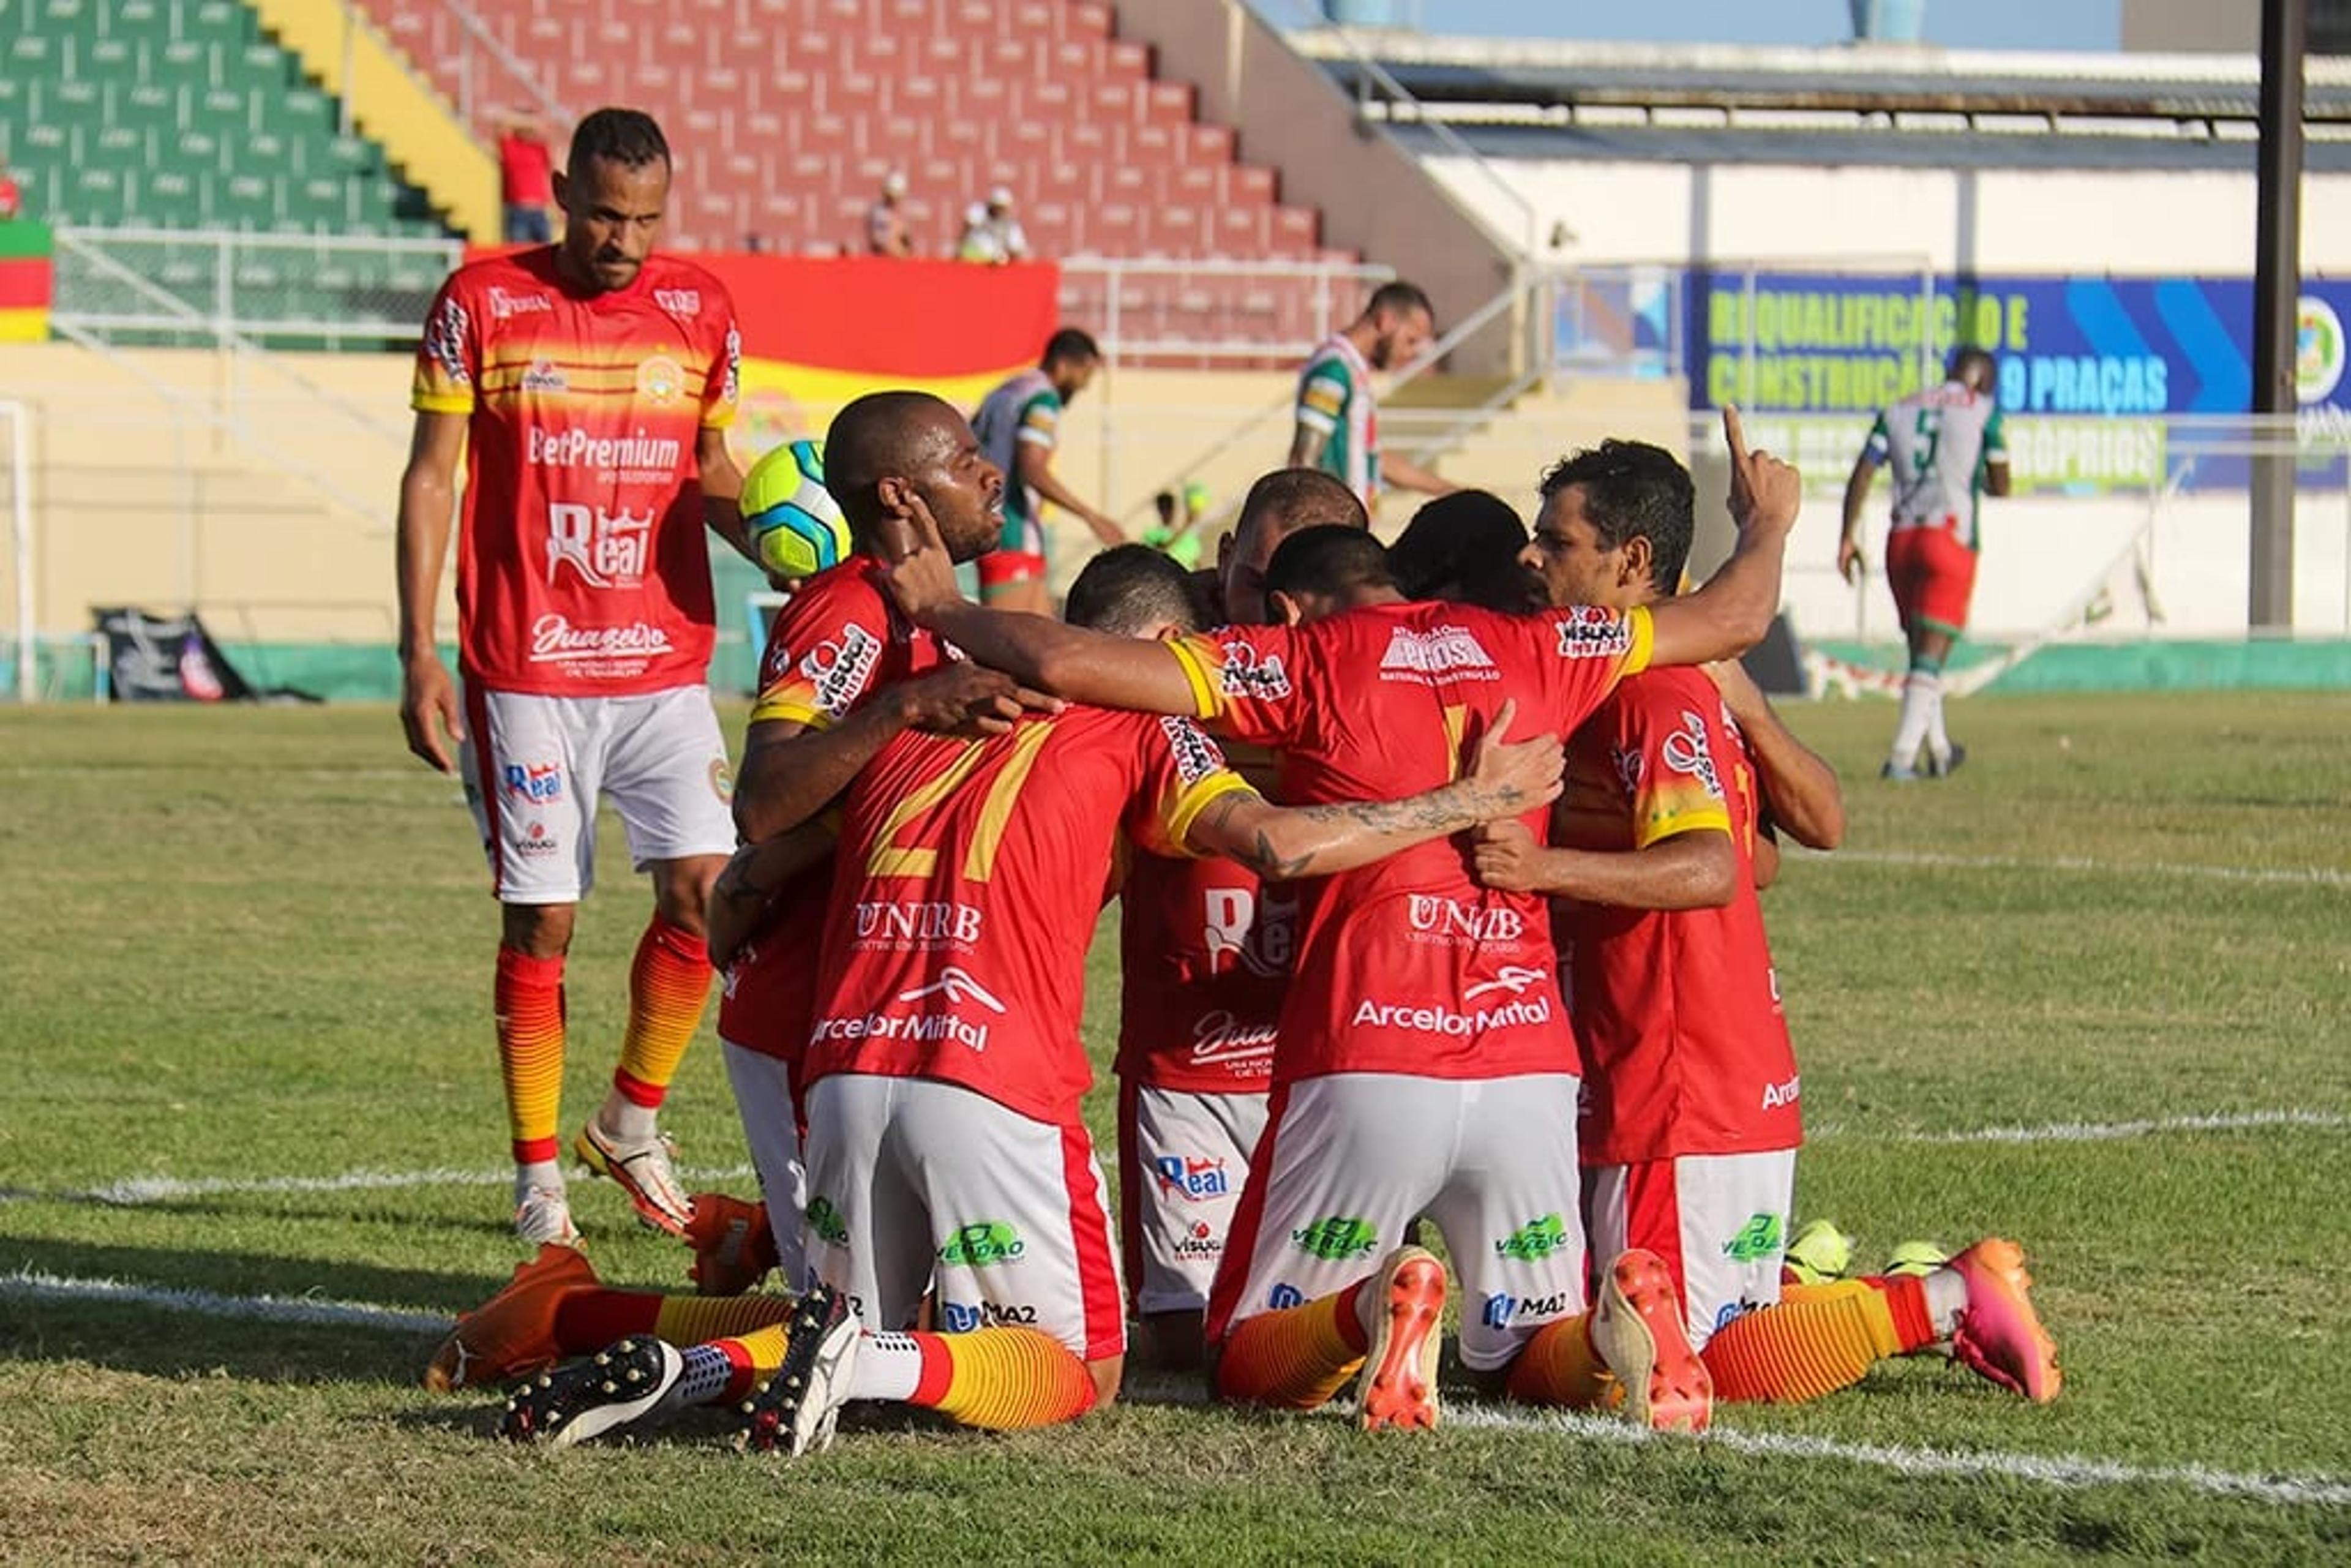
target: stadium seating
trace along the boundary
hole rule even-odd
[[[678,152],[683,184],[669,233],[680,248],[737,248],[752,236],[769,249],[823,253],[862,248],[863,215],[888,171],[907,172],[910,227],[925,255],[952,251],[966,204],[997,184],[1011,188],[1030,244],[1041,256],[1353,260],[1322,247],[1317,213],[1281,204],[1273,172],[1239,162],[1231,129],[1197,121],[1190,86],[1154,78],[1149,49],[1115,37],[1113,7],[1090,0],[466,0],[485,28],[574,114],[613,101],[644,108],[662,119]],[[1312,304],[1310,284],[1206,277],[1139,278],[1127,286],[1157,320],[1196,314],[1209,337],[1233,342],[1300,336]],[[479,48],[448,5],[364,0],[367,9],[454,101],[484,78]],[[1100,325],[1102,284],[1073,276],[1064,312]],[[473,106],[486,138],[496,109],[475,87]]]
[[[274,233],[430,237],[444,235],[422,192],[397,177],[376,141],[340,133],[337,105],[308,81],[298,61],[261,35],[250,8],[233,0],[0,0],[0,144],[32,214],[65,225],[251,230]]]

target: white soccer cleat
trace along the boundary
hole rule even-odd
[[[862,1330],[844,1294],[821,1285],[803,1296],[787,1329],[787,1352],[776,1376],[741,1408],[747,1420],[743,1440],[751,1450],[765,1452],[780,1447],[793,1458],[831,1446],[840,1409],[847,1401]]]
[[[574,1152],[591,1172],[612,1179],[627,1195],[643,1224],[684,1239],[693,1218],[693,1202],[677,1176],[673,1161],[674,1145],[666,1134],[658,1134],[641,1141],[622,1142],[590,1120],[574,1140]]]
[[[622,1340],[590,1358],[539,1374],[510,1392],[501,1424],[501,1435],[518,1442],[543,1441],[554,1447],[569,1447],[622,1429],[658,1408],[684,1374],[684,1357],[674,1347],[657,1338],[645,1336]]]
[[[572,1219],[565,1189],[534,1185],[527,1189],[517,1207],[514,1224],[518,1239],[529,1244],[577,1247],[581,1236]]]

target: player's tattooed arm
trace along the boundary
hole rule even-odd
[[[1728,905],[1737,894],[1739,856],[1728,831],[1716,828],[1698,829],[1672,836],[1645,849],[1628,852],[1598,852],[1541,846],[1520,822],[1501,821],[1477,829],[1472,862],[1479,883],[1498,890],[1544,894],[1591,904],[1649,910],[1682,910]]]
[[[1480,742],[1469,775],[1438,789],[1396,801],[1333,803],[1293,808],[1275,807],[1253,792],[1238,790],[1221,797],[1202,812],[1188,835],[1190,848],[1235,860],[1270,882],[1328,874],[1366,864],[1395,852],[1497,819],[1507,819],[1549,803],[1561,792],[1562,748],[1558,737],[1543,734],[1516,743],[1506,739],[1515,704],[1505,703]]]
[[[811,822],[773,839],[743,846],[730,859],[715,883],[707,904],[706,928],[710,959],[714,967],[724,969],[779,912],[777,895],[802,873],[822,862],[831,854],[835,836],[828,827]]]

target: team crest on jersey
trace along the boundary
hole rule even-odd
[[[809,652],[798,664],[799,674],[811,683],[814,706],[834,720],[845,716],[864,689],[884,650],[882,641],[853,622],[843,626],[837,640],[822,643]]]
[[[653,298],[658,308],[674,317],[689,319],[699,315],[701,308],[701,297],[698,289],[654,289]]]
[[[1630,652],[1634,639],[1630,621],[1605,609],[1594,606],[1578,606],[1566,612],[1558,622],[1559,655],[1566,659],[1617,657]]]
[[[1677,772],[1698,779],[1710,799],[1723,800],[1722,789],[1703,721],[1698,714],[1683,709],[1680,728],[1667,735],[1659,749],[1667,767]]]
[[[1646,772],[1646,758],[1637,748],[1612,747],[1610,754],[1613,766],[1624,797],[1628,801],[1635,798]]]
[[[1178,716],[1162,716],[1158,723],[1167,739],[1179,780],[1187,788],[1224,769],[1226,760],[1217,745],[1191,721]]]
[[[470,386],[472,379],[465,354],[465,343],[470,319],[466,310],[453,298],[444,298],[425,328],[424,350],[427,356],[451,383],[461,386]]]
[[[655,404],[670,402],[682,395],[684,384],[684,371],[677,361],[666,355],[656,355],[641,362],[636,371],[635,385],[638,393]]]
[[[1219,683],[1223,695],[1267,701],[1286,698],[1291,695],[1292,687],[1279,654],[1260,656],[1258,650],[1243,641],[1222,644]]]

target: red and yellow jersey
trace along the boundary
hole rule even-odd
[[[1269,1087],[1275,1040],[1297,941],[1298,894],[1289,884],[1263,884],[1254,872],[1221,857],[1177,858],[1144,853],[1134,856],[1121,894],[1122,1009],[1117,1072],[1130,1083],[1191,1092],[1262,1092]]]
[[[1294,629],[1228,627],[1174,643],[1210,728],[1280,751],[1276,797],[1290,805],[1402,799],[1452,780],[1505,700],[1518,702],[1515,736],[1567,732],[1584,720],[1623,676],[1646,667],[1652,632],[1648,614],[1578,607],[1520,618],[1442,602],[1369,608]],[[1556,987],[1555,951],[1541,899],[1478,886],[1460,842],[1437,840],[1357,870],[1303,884],[1298,955],[1272,1070],[1275,1083],[1340,1071],[1383,1071],[1464,1080],[1575,1071],[1575,1052]],[[1542,811],[1525,820],[1540,834]]]
[[[859,555],[809,580],[777,612],[762,658],[752,723],[775,720],[822,730],[847,716],[883,688],[936,668],[952,655],[944,643],[904,617],[881,584],[879,563]],[[805,872],[778,895],[785,905],[771,925],[728,970],[719,1009],[718,1031],[726,1040],[797,1063],[804,1051],[815,997],[816,960],[823,940],[832,871],[829,864]]]
[[[1085,965],[1122,830],[1143,850],[1179,854],[1194,820],[1216,798],[1249,789],[1209,738],[1189,720],[1076,707],[1056,716],[1029,718],[1006,736],[968,741],[907,731],[885,745],[849,793],[826,924],[805,1082],[840,1071],[927,1078],[959,1084],[1040,1121],[1071,1122],[1092,1074],[1080,1034]]]
[[[429,314],[416,362],[411,403],[421,412],[468,416],[468,453],[457,565],[461,664],[466,679],[493,689],[556,695],[633,695],[704,681],[713,643],[714,610],[695,452],[699,432],[729,423],[737,400],[739,339],[730,298],[717,278],[684,262],[652,256],[629,287],[587,297],[569,290],[557,276],[553,248],[532,248],[465,265],[444,283]]]
[[[1638,851],[1684,832],[1709,829],[1729,834],[1740,862],[1735,899],[1727,907],[1656,912],[1562,904],[1556,926],[1585,1080],[1580,1147],[1585,1164],[1610,1165],[1792,1148],[1802,1142],[1799,1082],[1753,881],[1752,848],[1758,822],[1754,771],[1745,743],[1711,681],[1697,669],[1657,669],[1625,682],[1569,743],[1566,792],[1557,809],[1558,841],[1572,847],[1613,852]]]

